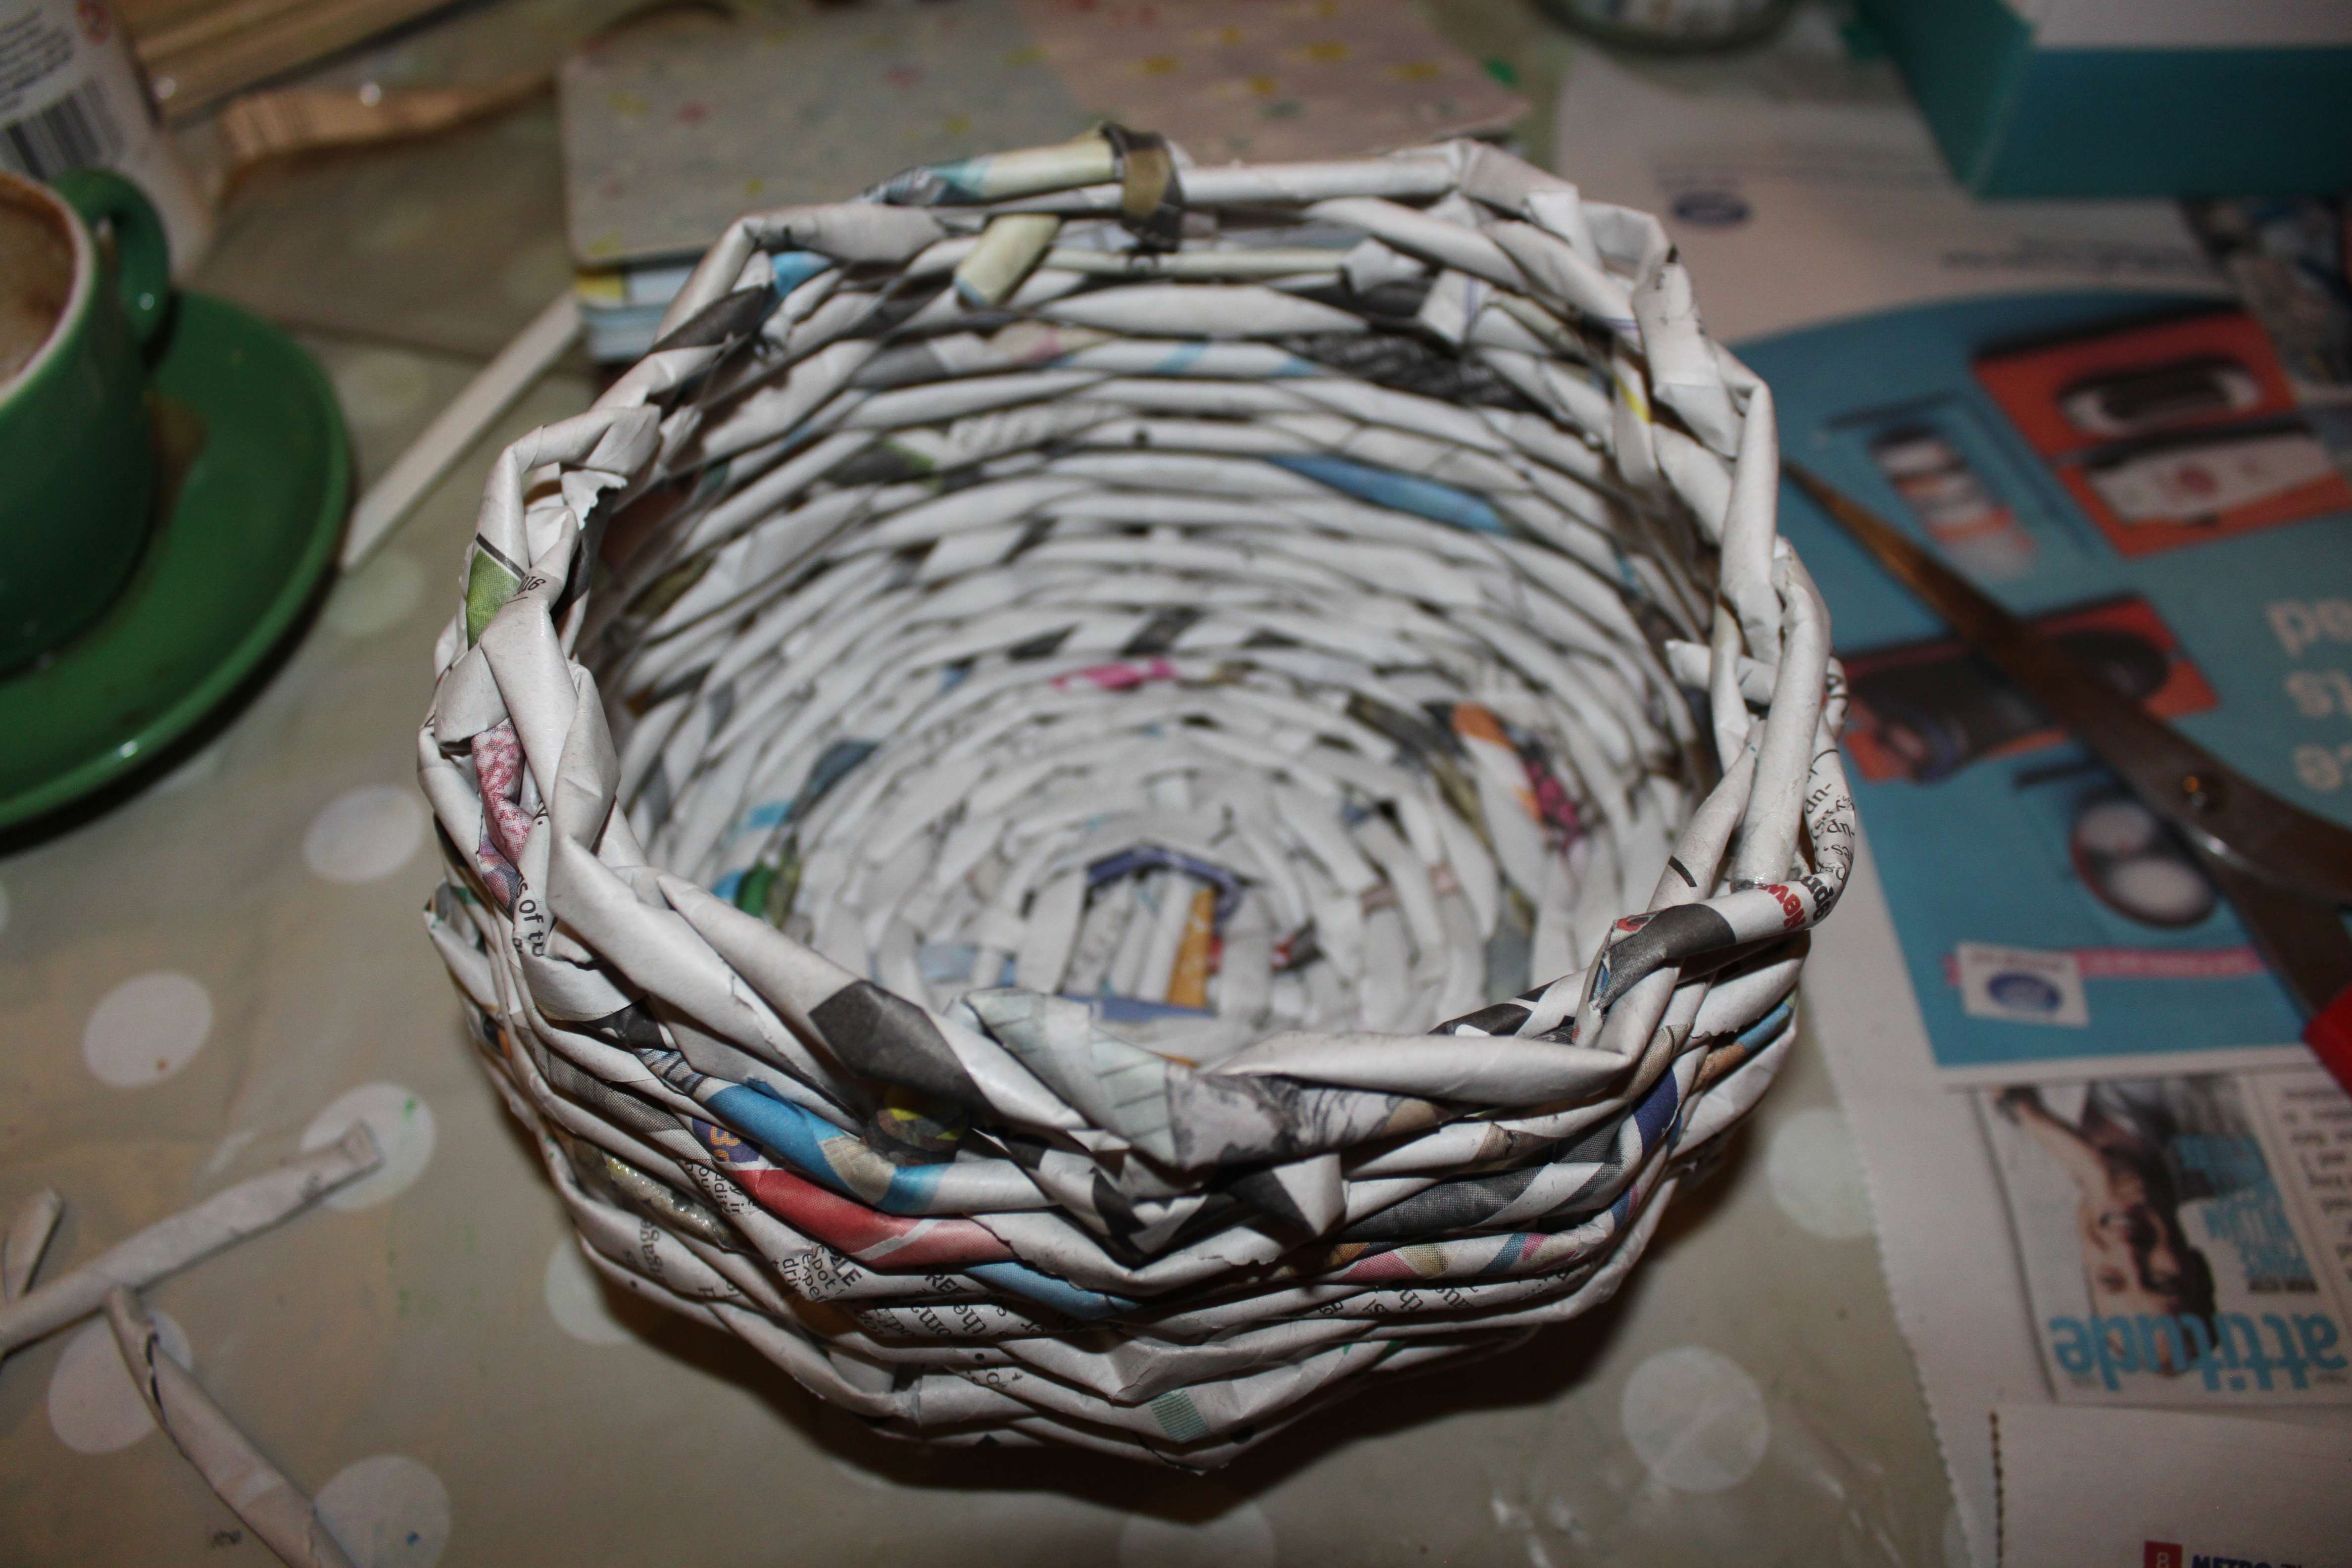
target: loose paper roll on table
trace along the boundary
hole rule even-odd
[[[673,309],[661,342],[590,411],[520,441],[495,468],[418,756],[450,861],[428,919],[507,1102],[531,1128],[595,1261],[618,1282],[743,1336],[814,1391],[897,1433],[950,1442],[1066,1442],[1205,1468],[1379,1373],[1502,1347],[1608,1298],[1635,1261],[1683,1173],[1762,1094],[1788,1047],[1803,934],[1843,888],[1853,823],[1832,737],[1843,706],[1818,595],[1774,531],[1776,444],[1769,392],[1706,336],[1659,226],[1485,146],[1459,142],[1357,163],[1192,169],[1153,138],[1112,130],[1078,142],[908,173],[856,203],[747,216],[720,237]]]

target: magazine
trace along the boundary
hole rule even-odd
[[[1845,44],[1832,9],[1806,5],[1777,43],[1735,60],[1663,62],[1580,55],[1560,98],[1558,164],[1591,196],[1657,210],[1706,295],[1709,325],[1775,388],[1784,451],[1934,549],[1997,599],[2088,657],[2168,721],[2298,805],[2346,820],[2352,803],[2352,289],[2343,199],[1973,203],[1951,182],[1896,78]],[[2140,1405],[2207,1405],[2352,1431],[2352,1403],[2336,1366],[2352,1289],[2352,1103],[2295,1040],[2302,1020],[2193,857],[2107,770],[1791,493],[1781,523],[1827,598],[1854,698],[1843,743],[1864,829],[1846,896],[1816,936],[1805,1001],[1866,1176],[1892,1298],[1954,1484],[1957,1533],[1947,1556],[1990,1566],[2000,1557],[1993,1410],[2040,1410],[2137,1426]],[[2083,1139],[2086,1107],[2111,1153],[2074,1167],[2097,1184],[2129,1181],[2133,1149],[2159,1188],[2112,1226],[2127,1293],[2094,1306],[2082,1184],[1998,1104],[2026,1085],[2053,1120]],[[2212,1290],[2167,1300],[2142,1280],[2132,1223],[2213,1270]],[[2136,1085],[2189,1136],[2229,1141],[2188,1145],[2133,1120]],[[2080,1321],[2061,1362],[2051,1319]]]
[[[2005,1194],[2041,1352],[2061,1402],[2168,1405],[2352,1403],[2352,1336],[2347,1336],[2336,1260],[2297,1212],[2296,1169],[2267,1147],[2247,1075],[2200,1075],[2042,1085],[2020,1084],[1978,1091],[1978,1104]]]

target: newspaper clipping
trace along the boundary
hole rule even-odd
[[[2293,1074],[2202,1075],[1985,1089],[1979,1100],[2010,1212],[2042,1353],[2056,1396],[2067,1402],[2165,1405],[2352,1403],[2352,1368],[2344,1331],[2345,1244],[2321,1227],[2332,1216],[2342,1233],[2344,1140],[2352,1109],[2326,1079],[2298,1085]],[[2284,1138],[2265,1138],[2264,1108],[2295,1115]]]

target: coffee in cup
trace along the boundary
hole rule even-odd
[[[47,205],[24,201],[11,186],[0,186],[0,386],[14,379],[48,340],[66,310],[74,282],[74,252],[71,235]]]
[[[0,172],[0,676],[37,658],[89,627],[119,595],[144,551],[157,485],[149,426],[145,347],[165,322],[170,304],[167,245],[158,215],[134,184],[106,171],[85,170],[60,176],[54,190]],[[110,231],[110,255],[92,229],[101,223]]]

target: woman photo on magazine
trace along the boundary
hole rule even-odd
[[[2144,1111],[2121,1097],[2094,1093],[2086,1097],[2079,1125],[2070,1125],[2049,1111],[2034,1086],[2012,1086],[1995,1098],[1995,1109],[2035,1141],[2071,1177],[2080,1191],[2079,1230],[2084,1278],[2095,1309],[2102,1315],[2132,1320],[2142,1314],[2200,1320],[2212,1331],[2216,1309],[2215,1278],[2209,1259],[2188,1238],[2179,1220],[2179,1194],[2164,1154],[2164,1136],[2139,1125]],[[2172,1342],[2157,1341],[2158,1369],[2171,1376],[2186,1370]]]

